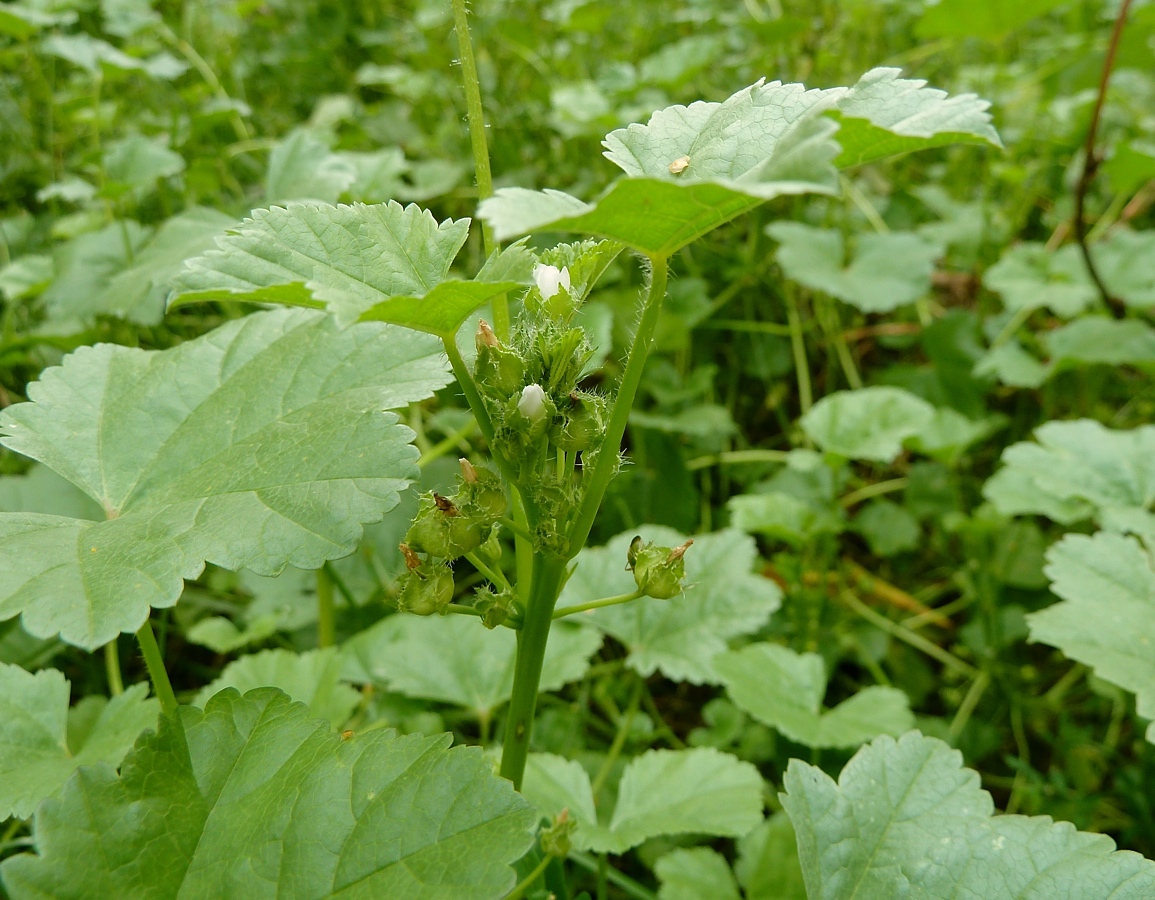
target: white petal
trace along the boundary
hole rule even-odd
[[[518,410],[523,416],[532,421],[539,421],[544,417],[545,411],[544,405],[545,393],[542,387],[536,384],[530,384],[523,389],[518,405]]]

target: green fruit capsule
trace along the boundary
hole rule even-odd
[[[632,541],[627,555],[628,569],[632,569],[637,587],[644,595],[657,599],[670,599],[683,592],[682,580],[685,576],[684,554],[694,541],[688,540],[677,548],[662,547],[649,542],[643,542],[639,535]]]
[[[405,538],[406,543],[414,549],[445,559],[455,559],[476,549],[486,538],[489,524],[480,516],[465,514],[453,501],[434,492],[421,494],[418,512]]]
[[[406,559],[408,568],[400,581],[400,594],[397,601],[399,610],[419,615],[443,614],[452,600],[454,592],[454,580],[452,571],[447,564],[435,560],[431,557],[421,560],[408,545],[402,543],[401,547]]]
[[[566,412],[563,424],[555,430],[553,437],[555,445],[566,452],[583,451],[600,444],[605,432],[605,423],[607,407],[605,399],[597,395],[580,391],[576,391],[570,394],[571,408]]]

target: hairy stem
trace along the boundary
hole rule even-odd
[[[629,417],[648,356],[650,345],[659,316],[667,282],[667,257],[650,257],[651,268],[650,283],[643,310],[633,341],[602,444],[598,452],[596,462],[589,477],[578,513],[570,529],[568,550],[570,559],[584,546],[605,492],[617,467],[618,455]]]
[[[152,629],[150,620],[147,618],[136,634],[153,686],[154,692],[160,702],[162,711],[166,715],[172,715],[176,711],[178,704],[166,670],[161,652]]]
[[[526,763],[546,646],[552,621],[553,611],[565,572],[566,561],[556,557],[540,556],[537,561],[524,617],[518,639],[513,688],[505,730],[500,774],[514,783],[515,788],[520,789]]]
[[[554,620],[574,614],[586,611],[620,604],[633,601],[645,596],[640,589],[629,593],[573,605],[556,609],[553,614]]]
[[[463,84],[465,93],[472,151],[475,167],[479,199],[484,200],[493,194],[492,177],[482,98],[468,22],[466,0],[452,0],[456,35],[458,42]],[[511,322],[507,297],[503,294],[493,299],[492,304],[495,334],[504,341],[508,336]],[[482,226],[483,250],[488,257],[497,247],[491,227],[483,221]]]

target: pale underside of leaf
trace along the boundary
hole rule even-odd
[[[138,629],[150,606],[171,606],[179,597],[182,579],[198,576],[205,562],[272,575],[289,564],[308,569],[350,552],[360,537],[362,524],[379,520],[417,474],[410,432],[386,409],[427,397],[449,379],[435,340],[387,325],[367,324],[341,331],[324,315],[302,311],[269,311],[244,318],[166,352],[149,352],[107,345],[81,349],[28,388],[32,402],[9,407],[0,418],[2,443],[50,466],[102,505],[112,518],[102,523],[25,513],[0,514],[0,617],[24,613],[25,628],[41,637],[59,633],[69,642],[93,649],[121,632]]]
[[[1155,893],[1155,865],[1133,852],[1116,852],[1114,842],[1106,836],[1078,832],[1068,823],[1056,823],[1048,817],[992,816],[993,804],[974,771],[963,769],[961,755],[940,741],[912,731],[897,740],[885,736],[862,748],[843,770],[837,783],[818,768],[794,759],[788,767],[782,801],[794,825],[808,894],[813,900],[843,900],[905,896],[942,900],[1052,900],[1056,896],[1087,900],[1139,900]]]

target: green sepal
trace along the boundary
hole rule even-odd
[[[685,576],[684,553],[694,541],[690,540],[675,548],[659,546],[651,542],[643,542],[640,536],[633,538],[627,556],[628,567],[632,569],[637,587],[644,595],[657,599],[672,599],[683,592],[682,580]]]

